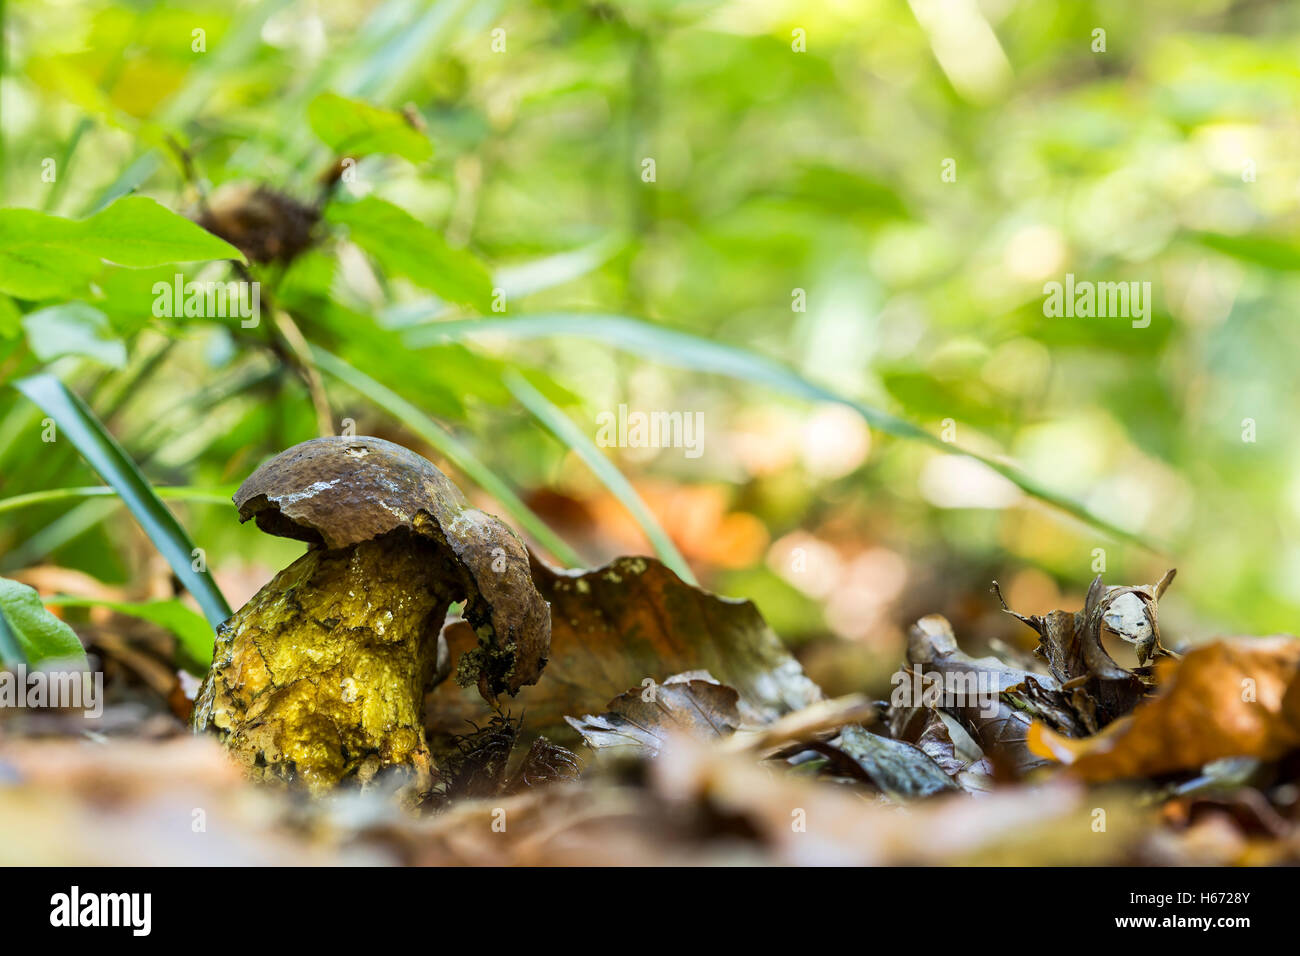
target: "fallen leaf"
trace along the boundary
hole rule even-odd
[[[808,742],[834,736],[844,725],[874,723],[878,718],[877,707],[863,695],[855,694],[837,698],[818,701],[800,710],[787,714],[764,726],[756,727],[742,727],[721,745],[723,751],[737,753],[750,752],[762,757],[768,757],[780,752],[790,754]]]
[[[1056,610],[1043,615],[1023,616],[1007,606],[995,581],[993,587],[1005,611],[1033,629],[1040,636],[1036,654],[1044,659],[1062,688],[1086,687],[1088,704],[1084,724],[1101,727],[1130,712],[1148,691],[1148,675],[1124,669],[1112,659],[1101,643],[1103,628],[1135,646],[1140,666],[1153,657],[1173,657],[1161,644],[1157,603],[1177,573],[1173,568],[1155,585],[1105,587],[1099,574],[1092,582],[1082,610],[1075,612]]]
[[[1095,782],[1156,775],[1197,768],[1211,761],[1239,755],[1273,760],[1300,743],[1300,693],[1296,689],[1300,658],[1300,642],[1288,635],[1263,638],[1236,638],[1220,640],[1191,650],[1180,662],[1160,662],[1161,689],[1155,697],[1137,707],[1131,716],[1117,721],[1095,736],[1073,740],[1036,723],[1029,739],[1034,753],[1067,764],[1072,775]]]
[[[927,797],[941,792],[958,790],[958,785],[933,759],[920,749],[908,743],[873,734],[858,726],[844,727],[837,744],[825,746],[846,756],[856,764],[871,782],[896,801]]]
[[[1018,688],[1028,680],[1052,683],[1050,678],[1010,668],[994,657],[974,658],[960,651],[948,620],[939,615],[929,615],[916,623],[910,631],[907,655],[911,671],[922,676],[939,675],[945,689],[938,705],[958,720],[995,764],[1017,778],[1049,761],[1031,752],[1025,741],[1032,719],[1005,700],[1003,692]]]
[[[214,740],[187,734],[167,741],[114,740],[100,745],[81,740],[5,741],[0,753],[0,865],[113,866],[235,866],[252,867],[354,863],[371,865],[392,862],[391,855],[377,845],[350,848],[344,855],[326,833],[310,836],[291,824],[291,805],[273,792],[251,786]]]
[[[706,672],[689,672],[670,677],[662,683],[631,689],[610,701],[605,712],[598,716],[587,715],[580,719],[565,716],[566,722],[581,735],[588,746],[596,750],[615,750],[640,756],[655,757],[668,736],[675,733],[702,739],[715,739],[731,735],[742,723],[739,695],[735,690],[719,683]]]
[[[535,586],[551,606],[551,640],[549,658],[538,684],[522,689],[513,702],[525,717],[525,734],[543,734],[563,745],[576,744],[581,738],[563,719],[569,715],[600,712],[614,698],[650,679],[660,685],[675,673],[703,670],[738,693],[744,717],[763,723],[823,698],[750,601],[725,598],[685,583],[656,559],[626,556],[594,571],[556,571],[533,560]],[[483,705],[447,682],[434,691],[426,708],[432,733],[453,734],[486,714]],[[458,635],[448,632],[452,644]]]
[[[766,845],[776,861],[788,865],[862,865],[925,864],[1006,865],[1097,864],[1122,860],[1146,821],[1126,793],[1088,792],[1070,780],[1041,786],[1012,785],[978,798],[956,792],[904,809],[867,802],[847,788],[780,773],[741,757],[722,754],[716,745],[674,739],[650,768],[651,786],[658,796],[675,804],[681,812],[703,803],[710,818],[741,818]],[[1091,826],[1097,807],[1106,810],[1107,828],[1100,832]]]
[[[921,707],[891,708],[888,725],[891,738],[915,745],[926,754],[964,789],[970,792],[984,792],[991,788],[993,769],[988,759],[960,725],[950,726],[949,721],[955,722],[955,718],[947,717],[937,710]]]

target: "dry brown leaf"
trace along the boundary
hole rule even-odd
[[[1071,780],[1038,787],[1011,786],[978,798],[955,794],[903,809],[868,800],[852,788],[782,772],[778,766],[757,764],[747,755],[724,754],[717,743],[673,738],[650,767],[647,786],[628,786],[599,775],[578,785],[560,784],[516,796],[458,803],[436,817],[401,824],[390,832],[409,862],[437,865],[459,864],[568,866],[768,864],[800,865],[981,864],[1099,864],[1125,861],[1148,821],[1125,792],[1089,792]]]
[[[863,695],[855,694],[837,698],[818,701],[800,710],[786,715],[763,727],[743,727],[720,745],[724,751],[734,753],[751,752],[762,757],[770,756],[775,752],[792,750],[807,742],[831,737],[841,728],[849,724],[872,724],[878,719],[877,707]]]
[[[1197,647],[1179,662],[1163,661],[1159,664],[1160,693],[1092,738],[1069,739],[1036,722],[1030,734],[1030,747],[1036,754],[1068,764],[1072,775],[1093,782],[1157,775],[1196,768],[1217,759],[1241,755],[1273,760],[1300,743],[1300,692],[1296,675],[1300,666],[1300,641],[1288,635],[1263,638],[1232,638]]]
[[[1139,661],[1143,666],[1151,656],[1171,656],[1160,643],[1157,603],[1176,573],[1170,569],[1157,585],[1107,588],[1099,575],[1092,581],[1082,610],[1075,612],[1056,610],[1043,615],[1023,616],[1007,606],[995,581],[992,586],[1006,612],[1039,633],[1039,645],[1034,652],[1046,661],[1056,681],[1066,690],[1086,686],[1088,707],[1082,716],[1086,725],[1103,726],[1130,712],[1148,689],[1142,673],[1133,673],[1119,666],[1104,649],[1101,639],[1103,628],[1134,644]]]
[[[892,738],[912,744],[925,753],[963,788],[969,792],[984,792],[991,788],[992,765],[961,726],[950,727],[948,721],[954,719],[929,708],[913,707],[908,708],[891,708],[889,715],[889,733]],[[961,738],[960,743],[954,734]]]
[[[523,717],[525,735],[541,734],[568,746],[581,739],[563,720],[568,715],[601,712],[610,700],[649,679],[659,683],[680,672],[702,670],[738,692],[746,720],[766,721],[820,700],[822,695],[749,601],[724,598],[683,582],[659,561],[650,558],[624,557],[596,570],[561,572],[534,562],[533,573],[538,591],[550,602],[552,623],[549,660],[537,685],[522,689],[512,704]],[[434,691],[426,708],[434,733],[452,734],[464,731],[466,720],[481,720],[485,715],[483,705],[447,682]],[[448,632],[450,644],[458,635]]]
[[[584,742],[591,748],[649,757],[656,757],[669,735],[678,734],[709,740],[730,736],[743,723],[738,692],[719,683],[706,670],[673,675],[660,684],[652,683],[631,689],[610,701],[605,712],[598,716],[588,714],[579,719],[566,716],[565,721],[583,737]]]
[[[948,621],[940,615],[930,615],[916,622],[909,635],[908,664],[912,674],[941,676],[946,687],[978,688],[979,694],[945,692],[940,707],[959,721],[994,764],[1016,778],[1046,764],[1047,760],[1031,752],[1025,743],[1031,720],[1025,713],[1010,704],[1004,697],[1005,692],[1014,690],[1030,679],[1054,685],[1050,678],[1010,668],[994,657],[973,658],[960,650]]]
[[[823,753],[834,753],[852,762],[857,772],[898,803],[959,789],[958,784],[926,753],[912,744],[871,733],[858,725],[844,728],[837,742],[819,747]]]

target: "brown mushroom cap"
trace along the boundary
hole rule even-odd
[[[489,700],[538,680],[549,648],[550,608],[533,585],[526,548],[518,536],[499,520],[469,506],[459,488],[427,459],[399,445],[372,436],[317,438],[293,446],[264,463],[240,487],[234,497],[242,522],[254,518],[262,531],[332,549],[348,547],[402,528],[432,539],[449,550],[466,602],[464,615],[479,632],[482,646],[494,652],[480,661],[476,675],[482,695]]]
[[[468,507],[460,490],[428,460],[404,447],[382,439],[361,436],[319,438],[300,443],[271,458],[244,481],[234,496],[242,522],[253,518],[264,532],[321,544],[330,549],[346,547],[402,527],[415,531],[415,516],[423,509],[443,521]]]

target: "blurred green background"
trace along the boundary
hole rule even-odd
[[[1169,639],[1292,630],[1300,600],[1300,457],[1296,277],[1300,267],[1300,5],[1222,0],[1079,2],[888,0],[599,3],[345,2],[148,3],[9,0],[4,6],[3,203],[79,219],[134,190],[190,217],[255,183],[311,205],[337,157],[321,130],[339,116],[326,92],[382,107],[432,144],[431,156],[390,146],[362,156],[333,192],[313,247],[292,262],[250,267],[293,324],[197,318],[154,318],[150,286],[161,277],[230,278],[223,263],[131,270],[109,265],[78,295],[0,298],[0,377],[9,382],[47,366],[88,402],[153,483],[228,491],[270,454],[322,431],[321,417],[412,445],[439,461],[485,507],[503,509],[418,429],[443,427],[587,562],[652,546],[606,483],[520,403],[521,379],[593,442],[598,414],[618,407],[703,412],[705,452],[604,448],[706,587],[754,599],[824,683],[851,685],[877,661],[895,663],[905,628],[918,614],[942,610],[980,638],[1016,636],[985,591],[996,576],[1021,612],[1074,606],[1103,561],[1107,583],[1153,583],[1169,565],[1180,569],[1162,616]],[[685,369],[587,337],[491,334],[442,343],[439,322],[558,313],[632,317],[780,361],[811,381],[1018,468],[1151,547],[1124,541],[1042,503],[973,460],[873,428],[846,405],[800,400],[759,383]],[[166,567],[113,498],[59,501],[0,510],[0,575],[64,568],[49,586],[136,600],[171,594]],[[67,442],[40,442],[42,413],[12,388],[0,389],[0,498],[100,482]],[[171,502],[236,606],[300,549],[238,524],[228,504]],[[1093,281],[1150,281],[1154,303],[1148,329],[1121,318],[1045,318],[1043,285],[1069,274]],[[398,415],[312,361],[316,345],[411,403]],[[23,315],[73,299],[93,304],[107,323],[34,333]],[[409,222],[391,234],[354,212],[369,196],[400,206],[430,238],[412,247]],[[489,273],[502,313],[482,294]]]

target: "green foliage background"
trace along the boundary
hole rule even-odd
[[[1181,571],[1169,600],[1189,632],[1292,630],[1300,600],[1300,392],[1295,388],[1300,156],[1300,7],[1285,3],[1178,0],[1146,2],[780,2],[512,3],[459,1],[204,3],[11,0],[4,5],[3,205],[95,224],[148,197],[187,216],[225,184],[261,183],[310,202],[338,151],[357,153],[356,177],[326,206],[324,242],[288,267],[249,267],[308,340],[304,354],[265,312],[261,323],[151,315],[154,281],[233,277],[221,254],[172,223],[148,222],[171,250],[146,254],[109,229],[40,223],[35,212],[0,212],[0,378],[9,383],[48,370],[79,394],[153,485],[204,489],[196,503],[169,493],[170,505],[213,566],[282,566],[297,549],[239,526],[219,498],[269,454],[319,432],[306,380],[320,374],[336,419],[422,444],[492,496],[518,527],[529,489],[599,487],[557,411],[590,437],[595,415],[620,403],[706,412],[706,455],[617,462],[628,475],[726,487],[731,506],[757,514],[773,538],[840,520],[926,564],[967,569],[954,587],[1003,569],[1037,566],[1077,591],[1104,547],[1109,582],[1153,582],[1168,563]],[[0,532],[0,575],[46,561],[127,583],[146,563],[114,498],[42,498],[40,492],[101,482],[70,441],[41,442],[42,411],[16,389],[0,390],[0,500]],[[826,478],[794,463],[770,475],[745,471],[725,440],[743,421],[812,413],[819,393],[700,371],[702,361],[664,362],[599,330],[600,316],[629,317],[781,363],[810,383],[901,422],[873,430],[870,457],[849,473]],[[961,447],[1017,466],[1026,486],[1076,501],[1100,520],[1082,522],[1023,495],[1004,507],[944,507],[922,488],[941,443],[907,440],[908,421],[937,436],[951,418]],[[1043,317],[1043,284],[1072,274],[1096,281],[1150,281],[1153,322]],[[758,560],[746,568],[697,568],[709,585],[754,597],[789,638],[820,632],[820,607]],[[591,314],[590,335],[462,335],[464,321]],[[527,528],[561,557],[600,558],[543,527]],[[806,291],[807,312],[791,311],[793,289]],[[505,290],[506,313],[493,313],[493,289]],[[644,158],[655,159],[655,182],[642,181]]]

